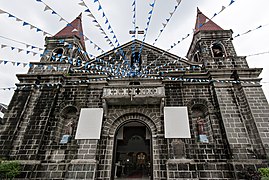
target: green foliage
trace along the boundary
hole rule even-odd
[[[0,179],[3,178],[12,179],[18,175],[20,174],[20,164],[18,162],[14,161],[2,161],[0,164]]]
[[[257,170],[261,173],[262,177],[268,177],[269,180],[269,168],[260,168]]]

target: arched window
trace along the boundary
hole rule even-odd
[[[223,45],[220,43],[216,43],[212,44],[211,48],[213,56],[214,57],[224,57],[225,55],[225,53]]]
[[[57,48],[53,50],[52,55],[50,61],[55,61],[59,60],[62,56],[64,51],[63,48]]]

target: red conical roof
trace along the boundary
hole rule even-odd
[[[221,27],[216,24],[211,20],[207,17],[197,8],[197,16],[195,28],[194,33],[196,33],[202,30],[209,31],[220,30],[224,30]]]
[[[82,26],[82,22],[81,18],[82,14],[81,13],[78,17],[65,27],[52,37],[67,37],[78,36],[76,37],[80,38],[81,45],[83,46],[83,47],[85,51],[85,44],[83,32]]]

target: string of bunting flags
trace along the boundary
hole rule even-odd
[[[113,39],[115,39],[115,43],[117,44],[117,47],[121,45],[120,44],[115,33],[114,34],[114,30],[113,30],[108,18],[107,17],[101,4],[99,0],[94,0],[94,4],[96,2],[98,2],[99,8],[98,6],[98,11],[101,10],[102,12],[102,16],[105,20],[105,24],[107,24],[107,28],[113,36]]]
[[[40,53],[28,50],[22,49],[23,48],[19,48],[12,46],[11,46],[4,44],[0,44],[0,47],[1,49],[6,48],[10,48],[13,52],[13,50],[17,50],[18,52],[19,53],[23,51],[24,52],[27,54],[31,53],[33,56],[38,55],[36,54],[40,54]],[[38,49],[37,47],[33,46],[30,47],[33,49],[37,48]]]
[[[170,16],[169,18],[166,18],[166,22],[162,23],[163,27],[162,28],[159,32],[159,34],[158,34],[156,39],[154,40],[153,45],[155,45],[155,44],[158,40],[161,35],[165,29],[167,25],[170,21],[172,17],[178,8],[181,2],[181,0],[175,0],[177,1],[177,5],[175,5],[174,10],[171,12],[169,12]]]
[[[136,46],[135,48],[135,42],[134,44],[136,33],[136,0],[133,0],[132,6],[133,10],[132,9],[133,14],[132,19],[133,28],[133,32],[134,32],[132,36],[132,54],[134,54],[135,50]]]
[[[45,49],[32,45],[19,41],[9,38],[5,37],[0,35],[0,39],[1,38],[12,41],[18,43],[25,45],[27,49],[28,48],[35,49],[36,48],[40,51],[44,50]]]
[[[74,27],[73,27],[71,23],[70,23],[59,14],[49,6],[41,0],[37,0],[35,1],[40,2],[44,4],[45,6],[45,7],[44,11],[51,10],[52,12],[52,14],[56,15],[61,18],[60,19],[59,21],[64,21],[68,24],[65,26],[69,26],[74,28],[73,31],[77,31],[78,30]],[[88,38],[87,36],[82,33],[79,35],[85,38],[83,39],[87,42],[88,42],[94,46],[94,49],[98,50],[96,51],[101,51],[101,53],[104,53],[104,50],[99,46]]]
[[[101,32],[102,35],[103,33],[104,37],[108,43],[111,47],[115,47],[113,43],[107,34],[98,21],[90,10],[89,8],[84,1],[85,0],[81,0],[80,4],[79,2],[78,4],[84,7],[86,7],[86,10],[84,12],[88,13],[87,16],[93,19],[92,22],[95,23],[95,27],[97,27]],[[98,10],[101,10],[102,9],[100,5]],[[114,42],[116,43],[119,41],[117,40]],[[115,38],[115,35],[114,36]]]
[[[265,27],[269,25],[269,23],[264,25],[259,25],[259,26],[253,29],[251,29],[241,34],[237,34],[237,35],[233,37],[235,38],[240,37],[247,34],[257,30]]]
[[[33,25],[28,22],[25,21],[17,17],[16,16],[9,13],[5,11],[0,9],[0,14],[7,14],[9,18],[16,18],[14,19],[18,22],[22,22],[22,25],[25,26],[29,26],[31,30],[32,29],[35,29],[37,33],[38,32],[42,32],[43,34],[43,36],[49,35],[51,36],[53,35],[45,31],[40,28],[37,27]]]
[[[213,80],[203,79],[199,79],[175,77],[163,77],[149,76],[146,78],[151,79],[159,79],[171,81],[187,82],[192,83],[233,83],[240,84],[238,83],[245,84],[254,84],[252,85],[261,84],[259,83],[264,84],[269,83],[269,82],[264,82],[248,81],[244,81],[236,80],[238,81],[232,80],[217,80],[211,79]],[[46,83],[38,85],[34,85],[32,84],[14,87],[15,86],[10,87],[6,87],[0,88],[0,90],[17,90],[15,89],[21,90],[27,87],[28,86],[32,87],[39,88],[42,86],[51,87],[62,85],[59,81],[58,83]],[[104,77],[102,78],[92,78],[87,80],[71,81],[68,83],[75,84],[82,84],[89,83],[95,81],[104,81],[116,79],[121,79],[121,77]]]
[[[148,18],[147,18],[148,20],[146,24],[145,32],[144,35],[141,46],[139,51],[139,55],[140,57],[144,46],[144,42],[145,42],[149,27],[151,20],[155,5],[156,1],[157,0],[153,0],[153,3],[149,4],[151,8],[151,9],[148,13]]]
[[[231,0],[228,6],[226,7],[227,6],[222,6],[221,10],[213,15],[212,18],[208,19],[206,19],[204,23],[200,24],[198,28],[200,28],[210,20],[211,20],[222,12],[226,9],[228,9],[226,8],[230,6],[237,0]],[[183,41],[191,35],[189,34],[193,34],[194,33],[194,29],[192,32],[192,33],[187,34],[185,37],[181,38],[181,40],[179,40],[171,45],[169,49],[166,50],[169,51],[179,44]]]

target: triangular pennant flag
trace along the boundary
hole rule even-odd
[[[91,13],[92,12],[88,9],[87,9],[83,12],[87,12]]]
[[[6,12],[0,9],[0,14],[6,13]]]
[[[170,16],[174,15],[173,14],[173,12],[169,12]]]
[[[105,17],[105,14],[104,11],[102,17]]]
[[[181,2],[181,0],[176,0],[179,5]]]
[[[30,25],[30,29],[34,29],[35,27],[32,25]]]
[[[17,62],[16,65],[18,66],[22,63],[19,62]]]
[[[0,65],[3,61],[4,60],[0,60]]]
[[[1,45],[1,48],[3,48],[7,47],[7,45]]]
[[[61,17],[59,21],[59,22],[64,21],[66,21]]]
[[[23,63],[23,67],[26,67],[28,63]]]
[[[209,22],[209,19],[206,18],[205,23]]]
[[[154,7],[155,3],[153,3],[149,5],[152,7]]]
[[[147,14],[152,14],[153,11],[152,10]]]
[[[222,8],[220,12],[221,12],[227,7],[223,6],[222,6]]]
[[[90,12],[87,16],[92,17],[90,18],[94,18],[94,17]]]
[[[161,24],[165,27],[167,25],[164,23]]]
[[[98,11],[102,9],[101,5],[99,5]]]
[[[9,15],[8,17],[11,17],[13,18],[16,17],[10,14]]]
[[[36,32],[43,31],[41,29],[37,28],[36,27]]]
[[[30,24],[26,22],[23,22],[23,26],[28,25]]]
[[[230,4],[229,5],[229,6],[235,2],[234,0],[231,0]]]
[[[105,24],[109,23],[108,22],[108,19],[107,18]]]
[[[90,40],[85,36],[84,35],[84,40],[86,41]]]
[[[11,50],[14,50],[15,48],[16,47],[11,47]]]
[[[51,10],[49,6],[46,5],[44,9],[44,11]]]
[[[12,62],[12,65],[15,66],[15,62]]]
[[[58,14],[54,11],[52,11],[52,14]]]
[[[94,4],[96,2],[98,2],[98,0],[94,0]]]
[[[8,61],[4,61],[4,64],[7,64]]]
[[[87,7],[85,3],[84,2],[83,0],[82,2],[78,3],[79,5]]]
[[[72,31],[73,32],[77,32],[78,31],[75,27]]]
[[[23,49],[19,49],[18,47],[18,49],[19,54],[22,50],[23,52]]]
[[[16,21],[21,22],[22,20],[18,18],[16,18]]]

